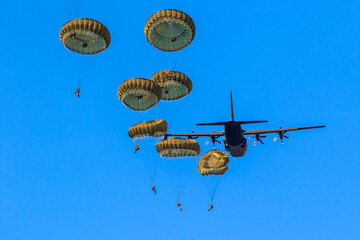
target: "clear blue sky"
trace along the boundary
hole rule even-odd
[[[59,30],[64,23],[70,20],[62,1],[3,1],[1,6],[0,69],[0,240],[59,239],[260,239],[360,239],[360,129],[359,98],[360,60],[360,2],[351,0],[345,1],[211,1],[85,1],[79,16],[96,19],[106,25],[113,38],[108,49],[96,59],[88,76],[79,100],[74,94],[75,84],[70,53],[64,48],[59,39]],[[286,127],[326,124],[325,129],[289,133],[290,138],[284,145],[272,141],[273,135],[254,148],[250,140],[248,152],[243,158],[232,158],[216,195],[213,212],[208,213],[209,200],[203,183],[195,167],[191,169],[190,177],[183,200],[184,212],[179,211],[164,168],[160,163],[157,181],[158,195],[154,196],[145,168],[138,159],[134,159],[132,140],[127,135],[128,127],[142,120],[156,119],[168,115],[171,132],[223,130],[217,127],[196,127],[195,123],[229,120],[229,89],[233,92],[236,120],[269,120],[268,124],[248,125],[244,129]],[[127,110],[118,99],[116,93],[121,82],[132,77],[148,77],[160,70],[167,69],[175,57],[158,51],[147,42],[143,32],[145,22],[154,12],[173,7],[187,13],[193,18],[197,29],[194,41],[182,51],[175,69],[189,75],[195,88],[184,100],[173,103],[178,113],[173,113],[170,107],[159,104],[154,110],[139,114]],[[204,140],[199,141],[203,153],[212,148]]]

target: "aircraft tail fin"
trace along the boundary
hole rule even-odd
[[[234,121],[233,103],[232,98],[232,93],[230,90],[230,121],[226,122],[219,122],[209,123],[205,123],[195,124],[199,126],[213,125],[211,126],[220,125],[234,125],[232,126],[236,125],[249,124],[260,123],[269,122],[267,121]]]
[[[232,98],[232,93],[230,89],[230,121],[233,122],[234,120],[233,103]]]

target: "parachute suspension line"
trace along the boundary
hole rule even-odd
[[[211,196],[211,204],[213,201],[216,193],[221,180],[221,174],[219,177],[215,177],[216,179],[215,187]]]
[[[142,144],[143,140],[142,138],[134,138],[135,146],[140,146],[140,152],[138,153],[136,153],[135,157],[143,152],[146,151],[146,147],[144,145],[146,144]],[[141,161],[144,163],[147,173],[151,181],[152,181],[151,172],[147,164],[146,165],[146,160],[143,159],[143,156],[140,156]]]
[[[146,164],[145,164],[148,170],[149,174],[151,180],[153,185],[155,185],[157,173],[158,165],[159,161],[159,157],[157,156],[155,148],[155,144],[158,138],[153,138],[155,139],[149,139],[151,146],[150,151],[151,149],[151,154],[149,154],[149,161],[146,161]],[[151,162],[151,166],[150,165]],[[152,168],[150,167],[152,166]]]
[[[71,8],[73,8],[73,6],[69,6],[68,2],[67,4],[68,1],[66,0],[62,0],[63,4],[64,7],[67,15],[67,17],[71,19],[73,16],[73,11],[72,13]]]
[[[75,10],[77,6],[76,5],[76,1],[74,0],[72,0],[73,6],[72,5],[73,9],[73,11],[74,17],[76,12]]]
[[[71,18],[72,13],[71,15],[70,10],[66,3],[66,0],[62,0],[63,5],[65,9],[66,13],[69,19],[70,18]]]
[[[63,5],[65,9],[66,13],[68,17],[68,18],[72,19],[74,18],[78,18],[83,6],[83,0],[62,0]]]
[[[152,183],[156,182],[155,181],[153,176],[152,175],[152,170],[151,172],[150,168],[147,163],[145,163],[145,167],[147,171],[149,177]],[[145,160],[146,162],[146,159]]]
[[[178,198],[180,199],[181,197],[181,195],[182,197],[184,193],[188,182],[189,182],[189,176],[187,175],[183,185],[182,189],[179,190],[179,194]]]
[[[142,158],[143,161],[149,177],[153,185],[155,181],[153,175],[152,176],[152,172],[151,170],[148,162],[146,161],[149,159]],[[144,145],[143,143],[142,145]],[[143,150],[145,150],[144,148]]]
[[[165,100],[161,101],[157,107],[155,107],[153,111],[162,119],[165,119],[168,124],[168,129],[170,129],[174,122],[175,117],[177,114],[179,109],[176,109],[176,107],[174,107],[174,101],[170,101]]]
[[[183,51],[179,50],[181,51],[169,52],[157,51],[156,56],[160,61],[158,62],[162,65],[160,67],[167,70],[174,71],[174,70],[180,61],[178,61],[182,58],[183,52]]]
[[[73,5],[74,7],[74,16],[79,15],[82,9],[83,5],[83,0],[73,0],[74,5]],[[77,1],[78,3],[80,4],[76,5]],[[77,10],[76,12],[75,10],[76,8]]]
[[[180,201],[182,194],[184,191],[186,183],[185,183],[186,181],[184,176],[177,176],[175,180],[171,181],[173,182],[173,189],[175,193],[177,200]],[[176,174],[176,169],[175,171],[171,174]],[[183,181],[184,181],[182,185],[182,178],[184,178]],[[180,172],[179,174],[181,174]]]
[[[153,185],[155,184],[159,158],[156,156],[155,151],[156,153],[155,147],[155,143],[157,139],[158,138],[148,137],[144,137],[142,138],[135,138],[134,141],[138,144],[140,148],[139,153],[135,153],[141,155],[140,158],[141,160],[145,166],[148,175]]]
[[[197,161],[194,160],[198,157],[197,156],[193,156],[191,157],[187,157],[190,159],[185,159],[183,160],[191,162],[187,165],[189,165],[186,170],[186,174],[185,179],[183,186],[183,187],[180,193],[180,197],[184,194],[186,187],[189,181],[190,175],[190,171],[195,164],[192,163]]]
[[[168,172],[173,191],[178,201],[182,198],[183,194],[185,191],[187,184],[189,180],[189,171],[190,169],[188,161],[192,161],[194,157],[162,157],[168,168]]]
[[[83,61],[84,55],[83,55],[76,53],[73,52],[67,49],[67,56],[69,64],[71,67],[72,73],[73,77],[72,75],[73,80],[76,85],[76,87],[81,88],[81,76]],[[82,56],[79,56],[80,55]]]
[[[176,67],[179,62],[180,59],[183,55],[183,51],[179,51],[181,52],[177,54],[179,55],[175,58],[176,59],[172,61],[172,67],[171,65],[169,70],[172,71],[174,71]]]
[[[214,199],[214,198],[221,180],[221,175],[208,175],[210,176],[205,176],[203,177],[204,181],[209,197],[211,201],[212,204]]]
[[[176,128],[176,125],[180,124],[179,119],[178,117],[187,112],[187,108],[183,108],[182,99],[176,99],[178,100],[167,101],[163,101],[163,104],[166,104],[166,119],[168,123],[169,132],[171,132],[171,129],[174,125]],[[175,131],[173,128],[172,131]]]
[[[75,84],[78,84],[77,79],[76,69],[75,64],[76,54],[67,49],[67,53],[66,54],[67,58],[67,62],[71,63],[69,64],[71,69],[72,74],[72,78]]]
[[[164,100],[160,101],[159,106],[153,110],[163,119],[165,119],[168,124],[168,131],[171,132],[171,127],[179,123],[177,121],[179,113],[184,113],[184,110],[187,108],[183,109],[182,110],[183,104],[181,104],[182,99],[177,99],[175,100]]]
[[[159,157],[155,154],[153,154],[152,158],[154,159],[155,163],[155,165],[153,171],[153,177],[152,181],[153,185],[155,185],[157,173],[157,171],[159,164]]]
[[[82,81],[80,80],[82,80],[82,76],[84,61],[85,56],[83,55],[81,55],[80,58],[79,66],[78,67],[79,70],[78,75],[76,81],[77,83],[77,87],[79,88],[83,87],[81,85]],[[76,65],[75,68],[76,70]]]
[[[176,172],[177,172],[175,168],[176,164],[171,164],[170,160],[171,161],[179,161],[174,159],[173,159],[165,157],[166,158],[162,158],[166,161],[169,161],[169,163],[167,164],[171,165],[167,167],[170,168],[168,172],[170,179],[171,185],[178,202],[180,201],[180,194],[178,189],[179,187],[180,182],[179,180],[179,176],[176,177]]]
[[[90,74],[99,60],[102,54],[100,53],[98,53],[97,56],[93,56],[83,55],[83,59],[87,58],[89,59],[85,61],[90,63],[88,67],[84,67],[87,69],[83,69],[82,72],[84,72],[84,74],[82,78],[80,80],[80,87],[83,87],[84,84],[88,78]],[[83,63],[82,63],[83,67],[82,65],[83,68],[85,64]]]

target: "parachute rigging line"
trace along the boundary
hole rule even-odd
[[[66,14],[70,19],[74,18],[79,15],[82,10],[83,6],[83,0],[62,0],[62,2],[66,12]]]
[[[212,204],[216,193],[221,180],[221,176],[212,175],[210,176],[203,176],[204,182],[205,185],[210,199],[211,201]],[[213,186],[213,188],[210,187]]]

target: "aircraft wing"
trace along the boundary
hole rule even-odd
[[[273,133],[286,132],[293,131],[304,130],[318,128],[322,128],[326,126],[322,125],[320,126],[312,126],[306,127],[288,128],[271,129],[265,130],[252,130],[243,132],[243,135],[251,135],[260,134]]]
[[[217,137],[224,136],[225,132],[223,131],[221,132],[216,132],[198,133],[169,133],[165,134],[165,137],[169,137],[167,136],[174,137],[186,137],[190,138],[195,137],[210,137],[214,136]]]

